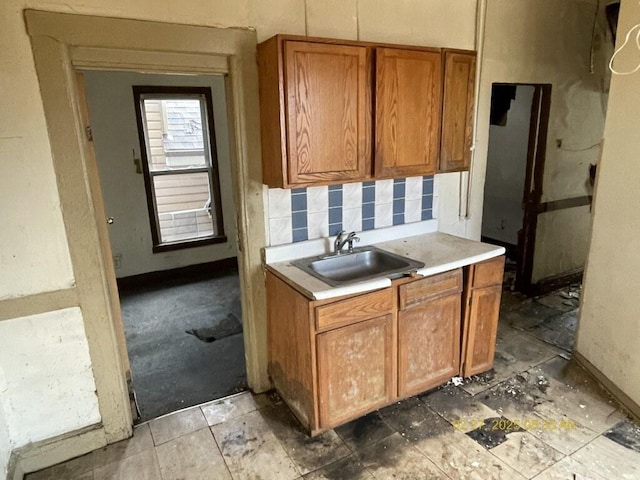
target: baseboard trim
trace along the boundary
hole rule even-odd
[[[38,442],[34,442],[14,450],[10,456],[7,480],[22,480],[26,474],[40,470],[88,453],[99,448],[104,447],[107,443],[104,427],[100,424],[91,426]]]
[[[237,270],[238,266],[237,257],[233,257],[225,259],[183,267],[167,270],[151,272],[127,277],[117,278],[117,283],[119,291],[125,291],[131,289],[137,289],[141,287],[172,281],[176,282],[200,279],[214,278],[218,275],[225,274],[233,270]]]
[[[618,387],[605,375],[587,359],[577,351],[573,351],[572,354],[573,359],[583,368],[595,378],[605,389],[614,398],[626,409],[636,422],[640,421],[640,406],[634,401]]]
[[[568,273],[553,277],[550,277],[543,279],[527,288],[524,293],[529,296],[537,296],[546,294],[570,285],[582,282],[584,271],[582,268]]]

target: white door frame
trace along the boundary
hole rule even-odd
[[[77,69],[126,70],[150,72],[208,74],[226,74],[226,79],[234,200],[237,213],[238,253],[247,373],[250,388],[257,392],[268,389],[266,338],[266,306],[261,250],[265,243],[263,187],[261,181],[259,111],[255,32],[247,29],[205,27],[26,10],[25,19],[32,46],[41,91],[66,233],[76,281],[77,301],[83,314],[102,419],[103,439],[95,442],[112,443],[130,435],[132,423],[126,382],[128,363],[121,323],[114,309],[115,280],[96,164],[84,132],[81,114],[83,105],[75,73]]]

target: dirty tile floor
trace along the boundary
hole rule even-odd
[[[179,479],[349,480],[354,479],[506,479],[567,480],[640,479],[640,430],[590,377],[569,358],[575,330],[579,288],[573,288],[536,299],[527,299],[509,291],[504,293],[494,370],[405,400],[313,438],[308,438],[277,394],[253,395],[247,392],[165,416],[136,427],[133,438],[26,477],[30,480]]]

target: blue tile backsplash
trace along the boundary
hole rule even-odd
[[[319,187],[300,188],[291,190],[269,189],[269,222],[270,244],[276,245],[335,235],[341,230],[360,231],[433,219],[433,176],[425,176],[344,184]]]

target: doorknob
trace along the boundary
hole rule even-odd
[[[110,225],[114,223],[114,217],[107,217],[106,222]]]

